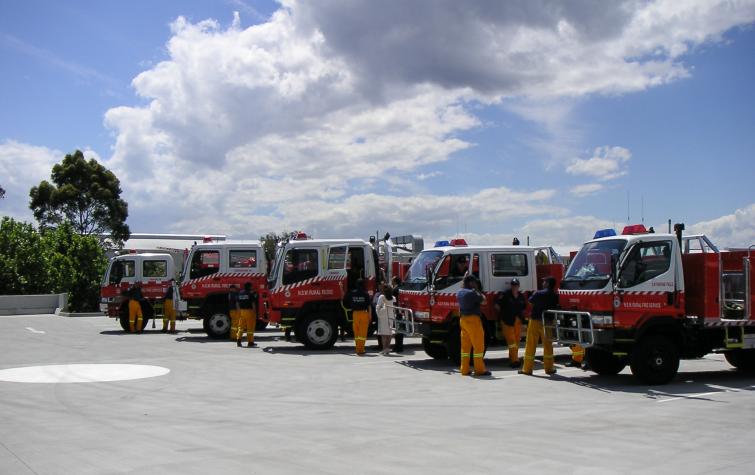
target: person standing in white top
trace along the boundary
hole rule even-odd
[[[390,348],[392,335],[389,318],[394,309],[388,307],[393,304],[393,293],[391,287],[387,284],[382,287],[382,292],[378,298],[376,305],[377,322],[378,324],[376,334],[381,337],[382,345],[382,349],[381,354],[386,355],[390,352]]]

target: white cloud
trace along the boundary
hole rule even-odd
[[[0,200],[0,210],[4,216],[9,216],[19,220],[34,222],[33,214],[29,208],[29,192],[32,187],[37,185],[43,180],[50,180],[51,169],[54,164],[62,160],[64,153],[44,147],[30,145],[11,140],[6,140],[0,144],[0,184],[6,191],[5,199]]]
[[[604,189],[604,185],[596,183],[589,184],[583,184],[575,186],[570,189],[570,193],[580,197],[588,196],[592,194],[596,193]]]
[[[622,228],[624,224],[611,221],[592,216],[568,216],[563,218],[535,220],[530,221],[522,227],[523,235],[531,237],[531,242],[535,245],[552,245],[561,249],[577,250],[586,241],[592,239],[596,231],[600,229],[612,228],[617,229]]]
[[[741,209],[737,209],[734,213],[710,220],[687,225],[685,233],[694,234],[705,234],[720,248],[746,248],[755,243],[755,202]]]
[[[29,194],[31,188],[38,185],[43,180],[50,181],[52,167],[64,159],[65,153],[60,151],[41,146],[27,144],[12,140],[6,140],[0,144],[0,184],[6,191],[5,199],[0,200],[0,212],[5,216],[24,221],[35,222],[29,206],[30,199]],[[99,154],[86,148],[82,147],[86,159],[94,158],[100,160]]]
[[[580,132],[572,126],[566,127],[575,99],[588,94],[633,92],[689,75],[682,61],[684,48],[720,39],[722,32],[755,19],[753,1],[721,6],[722,2],[594,3],[542,1],[539,8],[523,8],[515,3],[481,3],[474,6],[452,1],[414,2],[299,2],[287,0],[266,22],[243,29],[237,15],[227,28],[212,20],[192,23],[181,17],[174,22],[165,60],[139,74],[131,84],[148,105],[115,107],[106,113],[105,123],[115,137],[113,156],[107,163],[121,179],[130,208],[132,229],[160,224],[173,231],[230,232],[248,236],[282,227],[316,227],[320,233],[361,233],[365,226],[409,226],[408,232],[453,231],[460,203],[473,202],[470,213],[493,218],[503,227],[517,212],[495,203],[486,208],[475,201],[502,198],[524,191],[504,188],[474,192],[430,193],[416,183],[433,175],[419,170],[448,160],[451,155],[474,146],[459,135],[482,124],[475,114],[477,105],[503,104],[528,119],[541,123],[560,140],[556,147],[546,139],[540,144],[547,155],[582,149]],[[593,157],[568,163],[571,173],[607,180],[625,174],[629,151],[620,147],[599,147]],[[563,215],[565,211],[551,203],[552,190],[539,190],[534,200],[523,199],[523,208],[535,215]],[[583,194],[601,185],[592,184],[572,192]]]
[[[616,146],[612,146],[596,147],[591,158],[585,159],[574,159],[567,165],[566,169],[567,173],[574,175],[585,175],[594,177],[604,181],[614,179],[627,174],[626,166],[631,157],[631,152],[625,148]]]

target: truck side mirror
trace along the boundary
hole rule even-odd
[[[618,276],[621,270],[617,268],[618,260],[616,255],[612,254],[611,255],[611,282],[613,286],[616,286],[618,280]]]
[[[434,284],[435,276],[433,270],[429,267],[427,268],[426,269],[426,279],[428,287],[428,290],[433,291],[434,289]]]

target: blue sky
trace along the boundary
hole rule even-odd
[[[422,234],[431,239],[459,233],[479,243],[508,242],[513,235],[531,235],[534,242],[570,247],[589,237],[594,229],[626,222],[628,192],[631,221],[639,222],[643,200],[645,223],[658,226],[671,217],[730,246],[755,242],[755,196],[752,191],[755,138],[755,32],[754,2],[703,1],[693,7],[675,2],[651,2],[626,9],[617,2],[544,2],[538,11],[516,3],[414,2],[409,8],[401,2],[259,2],[237,1],[0,2],[0,53],[4,67],[0,82],[0,184],[9,191],[0,205],[1,213],[29,220],[27,188],[48,177],[51,165],[79,147],[100,160],[121,178],[132,231],[228,233],[236,237],[255,237],[264,232],[301,227],[323,237],[365,236],[377,229]]]

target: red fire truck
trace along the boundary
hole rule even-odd
[[[752,288],[753,261],[750,250],[720,251],[704,236],[682,236],[683,224],[675,225],[676,234],[649,234],[642,225],[627,226],[621,236],[611,231],[584,244],[571,263],[560,287],[560,310],[553,311],[555,339],[564,344],[578,343],[587,348],[587,358],[592,370],[599,374],[617,374],[628,364],[636,377],[648,384],[665,384],[675,377],[681,358],[698,358],[712,352],[722,353],[734,367],[744,370],[755,370],[755,321],[752,310],[754,304]]]
[[[129,328],[128,315],[128,299],[125,295],[127,290],[138,282],[142,287],[142,294],[145,299],[142,304],[143,316],[143,329],[150,318],[162,317],[164,296],[175,275],[175,268],[172,256],[168,254],[156,253],[143,253],[141,254],[127,254],[115,257],[110,262],[101,284],[101,297],[100,310],[110,317],[119,319],[121,327],[127,332]]]
[[[539,280],[547,275],[551,275],[559,281],[563,274],[563,267],[558,256],[552,248],[540,248],[524,246],[468,246],[463,238],[436,242],[434,248],[423,251],[413,262],[399,291],[398,309],[405,319],[396,325],[396,331],[409,335],[421,336],[425,352],[434,359],[450,359],[457,363],[460,359],[460,347],[459,312],[456,295],[461,286],[464,275],[469,272],[480,280],[487,303],[482,307],[487,344],[499,339],[494,301],[497,293],[509,288],[512,278],[518,278],[521,290],[527,294],[537,289]]]
[[[308,239],[304,233],[298,233],[293,239],[279,245],[269,277],[269,312],[272,320],[293,328],[297,340],[312,349],[328,349],[334,345],[338,336],[338,326],[350,328],[349,318],[341,303],[344,296],[354,285],[357,279],[362,278],[370,295],[375,294],[379,273],[377,253],[369,242],[358,239]]]
[[[223,241],[219,242],[208,242],[194,245],[186,258],[179,285],[174,286],[174,302],[177,306],[177,319],[201,319],[207,335],[214,338],[227,338],[231,326],[228,308],[228,290],[231,284],[241,287],[249,281],[259,296],[258,308],[263,310],[267,294],[266,278],[267,262],[260,241]],[[128,330],[128,316],[126,291],[138,282],[142,285],[144,326],[150,318],[162,317],[164,296],[175,275],[174,258],[169,254],[134,253],[118,256],[112,259],[104,276],[101,288],[101,310],[111,317],[118,318],[123,329]],[[268,321],[265,311],[260,311],[258,317],[257,329],[266,328]]]
[[[212,338],[227,338],[231,327],[228,304],[229,286],[234,284],[241,288],[248,282],[252,282],[252,288],[259,294],[258,309],[265,309],[264,303],[267,298],[267,284],[266,280],[267,262],[264,251],[259,241],[224,241],[203,243],[193,246],[185,262],[180,287],[180,298],[178,305],[180,312],[189,318],[202,319],[205,332]],[[259,311],[257,329],[266,328],[268,321],[265,312]]]

